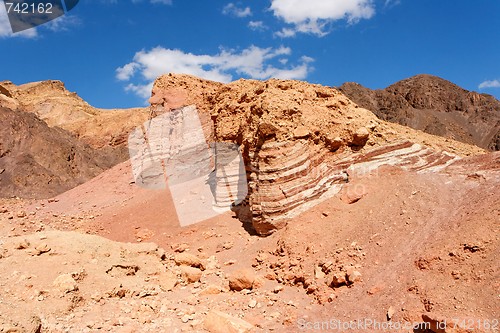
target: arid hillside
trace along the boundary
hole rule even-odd
[[[8,81],[0,82],[0,97],[0,102],[9,103],[9,107],[14,108],[18,107],[20,110],[33,113],[52,127],[59,127],[69,131],[86,143],[97,149],[110,147],[121,162],[127,159],[127,153],[126,142],[128,134],[133,128],[147,119],[149,113],[148,108],[114,109],[101,109],[91,106],[75,93],[67,90],[61,81],[49,80],[48,81],[34,82],[18,86]],[[1,95],[2,90],[5,96]]]
[[[38,118],[35,114],[7,108],[0,106],[0,197],[6,197],[17,196],[27,198],[48,198],[68,190],[91,179],[103,171],[118,163],[119,159],[108,150],[97,150],[80,141],[70,133],[60,128],[55,127],[51,128],[43,121]]]
[[[150,98],[152,119],[134,133],[139,155],[118,164],[117,147],[125,147],[129,131],[149,117],[147,111],[127,122],[94,111],[76,100],[81,109],[62,123],[51,127],[37,116],[40,102],[21,104],[39,97],[14,98],[16,86],[0,83],[0,195],[0,230],[0,332],[158,332],[243,333],[339,331],[425,333],[500,333],[500,289],[500,152],[489,152],[477,146],[434,135],[378,118],[334,88],[288,80],[239,80],[226,85],[186,75],[171,74],[157,78]],[[244,174],[247,198],[235,205],[223,198],[231,209],[219,210],[220,188],[230,188]],[[244,164],[221,163],[213,142],[237,145]],[[57,83],[44,82],[25,87],[27,91],[42,91],[46,98],[55,91],[74,101]],[[212,211],[210,216],[187,225],[181,223],[181,213],[193,213],[201,208]],[[100,129],[117,129],[122,139],[114,147]],[[149,188],[138,180],[156,178],[164,181],[165,187]],[[65,113],[64,107],[45,120],[58,122],[57,112]],[[86,134],[67,132],[74,124]],[[186,177],[174,178],[176,171]],[[206,162],[208,168],[196,167]]]
[[[355,83],[345,83],[339,89],[355,103],[373,112],[381,119],[411,127],[432,134],[476,145],[483,148],[495,151],[500,150],[500,101],[489,95],[465,90],[454,84],[441,78],[429,75],[419,75],[400,81],[382,90],[372,90]]]

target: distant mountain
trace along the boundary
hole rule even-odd
[[[384,89],[378,90],[372,90],[355,83],[345,83],[338,88],[356,104],[373,112],[381,119],[411,127],[418,130],[475,145],[490,150],[496,151],[500,150],[500,102],[491,95],[468,91],[444,79],[430,75],[419,75],[400,81]]]
[[[113,109],[101,109],[93,107],[75,93],[67,90],[63,82],[55,80],[26,83],[22,85],[16,85],[9,81],[0,82],[0,105],[32,113],[52,127],[60,127],[72,133],[84,142],[97,149],[105,149],[115,155],[119,156],[119,162],[128,159],[128,151],[126,146],[128,134],[131,130],[148,119],[149,113],[149,108]]]

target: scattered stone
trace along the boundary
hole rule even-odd
[[[459,280],[461,275],[460,271],[454,270],[451,273],[452,277],[456,280]]]
[[[234,242],[229,242],[231,241],[223,243],[217,245],[216,251],[217,253],[223,251],[223,250],[227,250],[231,249],[234,245]]]
[[[8,209],[4,208],[0,208],[0,212],[1,214],[9,212],[8,211]]]
[[[220,294],[221,292],[221,288],[217,286],[214,285],[210,285],[201,291],[199,295],[202,296],[207,295],[211,295]]]
[[[390,306],[387,312],[387,320],[390,321],[393,317],[395,313],[395,311],[394,307]]]
[[[235,271],[230,275],[229,280],[229,288],[232,290],[236,291],[240,291],[246,289],[252,289],[255,279],[255,275],[253,271],[245,269]]]
[[[362,281],[361,280],[361,273],[353,268],[349,268],[347,271],[347,279],[349,283],[350,284],[351,284]]]
[[[293,132],[294,139],[295,138],[305,138],[309,136],[310,134],[310,133],[309,129],[305,126],[298,126]]]
[[[326,145],[329,150],[333,152],[334,151],[338,150],[344,143],[344,142],[340,137],[330,138],[327,137],[325,140]]]
[[[47,244],[43,243],[32,249],[30,249],[27,251],[30,255],[35,256],[39,256],[42,254],[49,252],[51,249]]]
[[[140,229],[140,230],[136,232],[136,237],[142,241],[145,240],[147,240],[154,236],[154,232],[146,228],[142,229]],[[88,218],[92,219],[95,217],[91,216]]]
[[[40,317],[39,317],[35,315],[31,316],[26,326],[26,328],[25,332],[30,333],[41,333],[42,327],[42,323]]]
[[[273,290],[273,292],[277,294],[278,293],[284,290],[284,287],[280,285],[278,286],[276,286]]]
[[[140,268],[136,265],[127,265],[123,264],[125,265],[113,265],[105,272],[108,274],[113,277],[118,278],[128,276],[134,276]]]
[[[174,289],[178,282],[177,276],[174,273],[170,272],[166,272],[168,273],[161,274],[159,278],[159,285],[162,290],[167,291],[171,291]]]
[[[248,305],[248,307],[253,308],[255,308],[257,304],[257,301],[254,299],[250,300],[250,301]]]
[[[184,252],[189,249],[189,246],[185,243],[181,243],[183,244],[174,244],[171,246],[173,251],[176,252],[180,253]]]
[[[367,128],[363,127],[361,127],[357,129],[353,135],[351,140],[351,144],[355,146],[364,146],[368,140],[370,134]]]
[[[342,272],[338,272],[334,274],[333,273],[331,284],[332,287],[337,288],[347,284],[346,275],[346,274]]]
[[[194,267],[183,265],[181,266],[180,267],[181,273],[181,277],[185,282],[190,283],[194,283],[200,281],[202,275],[202,271],[199,269]]]
[[[174,260],[177,265],[183,265],[198,268],[202,270],[206,269],[205,268],[201,260],[201,259],[194,255],[187,253],[180,253],[176,255],[175,254]]]
[[[372,120],[371,119],[369,123],[368,123],[366,127],[371,130],[372,130],[372,131],[376,129],[376,128],[379,124],[376,122]]]
[[[206,270],[213,270],[220,269],[220,265],[216,256],[211,256],[207,259]]]
[[[275,319],[280,317],[281,315],[281,313],[277,311],[274,312],[269,314],[269,317]]]
[[[253,325],[247,322],[242,319],[234,317],[219,311],[211,310],[207,315],[204,321],[204,328],[208,331],[212,333],[229,333],[227,332],[236,333],[246,333],[253,332],[255,328]]]
[[[315,269],[315,278],[317,279],[321,279],[325,277],[325,273],[322,271],[322,267],[318,266],[316,266]]]
[[[15,245],[15,249],[19,250],[26,249],[30,246],[30,242],[29,241],[25,239],[26,240],[24,240],[19,243]]]
[[[367,194],[367,190],[366,187],[360,184],[357,184],[346,186],[343,188],[340,199],[344,202],[348,204],[352,204],[357,202],[361,199]]]
[[[64,293],[68,293],[73,291],[77,291],[78,287],[77,283],[73,278],[71,274],[63,274],[61,275],[60,275],[54,280],[53,285],[60,291]]]
[[[465,251],[469,251],[469,252],[473,253],[484,250],[484,246],[483,246],[480,244],[463,244],[463,248]]]
[[[27,213],[24,211],[20,211],[15,215],[19,218],[23,218],[27,216]]]

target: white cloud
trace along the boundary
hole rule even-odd
[[[144,98],[150,97],[152,82],[160,75],[170,73],[178,73],[189,74],[214,81],[229,82],[236,76],[257,79],[279,78],[284,79],[304,79],[313,69],[311,65],[314,59],[305,56],[301,58],[298,64],[285,66],[288,62],[288,58],[293,51],[288,47],[268,48],[260,48],[256,46],[251,46],[239,52],[232,50],[222,49],[217,55],[197,55],[190,53],[186,53],[180,50],[157,47],[148,51],[144,50],[136,53],[132,62],[121,67],[116,70],[116,77],[120,80],[130,82],[126,88],[127,91],[131,91]],[[282,66],[276,67],[280,62]],[[137,81],[133,83],[129,81]]]
[[[12,30],[9,22],[7,13],[3,4],[0,4],[0,38],[15,37],[33,38],[37,37],[37,30],[34,28],[30,29],[17,33],[12,33]]]
[[[64,31],[68,31],[69,30],[71,26],[76,26],[81,24],[81,21],[77,16],[73,15],[66,14],[66,15],[61,16],[49,22],[45,25],[44,26],[50,30],[56,32]]]
[[[247,17],[252,15],[252,12],[250,7],[241,8],[236,5],[233,3],[229,3],[223,8],[222,13],[226,15],[231,15],[242,18]]]
[[[500,80],[494,79],[496,80],[487,80],[479,84],[478,88],[480,89],[489,88],[500,88]]]
[[[117,74],[116,76],[119,80],[124,81],[130,80],[131,77],[134,76],[135,72],[138,67],[138,64],[133,62],[125,65],[121,67],[116,70]]]
[[[350,23],[355,23],[362,19],[370,19],[375,13],[375,9],[372,0],[310,0],[306,1],[298,0],[272,0],[270,10],[273,11],[274,15],[293,27],[283,28],[277,35],[281,37],[293,37],[297,32],[313,34],[320,36],[326,35],[325,26],[329,23],[339,20],[346,20]]]
[[[385,6],[388,7],[388,6],[393,7],[400,4],[400,0],[386,0],[385,2]]]
[[[263,31],[268,29],[268,28],[264,23],[263,21],[251,21],[248,23],[248,27],[252,30],[259,31]]]

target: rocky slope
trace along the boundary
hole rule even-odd
[[[87,181],[118,162],[117,158],[103,151],[98,151],[81,142],[68,132],[57,127],[51,128],[34,114],[0,106],[0,197],[16,196],[30,198],[46,198],[56,195]]]
[[[34,82],[17,86],[11,82],[7,81],[0,82],[0,96],[0,102],[13,109],[18,108],[24,111],[33,113],[52,127],[59,127],[69,131],[86,143],[97,149],[110,147],[121,162],[127,158],[126,140],[129,132],[148,118],[149,112],[148,108],[116,109],[107,110],[95,108],[87,103],[75,93],[69,92],[61,81],[49,80],[48,81]]]
[[[500,101],[496,100],[493,96],[465,90],[454,84],[441,78],[429,75],[420,75],[400,81],[382,90],[371,90],[356,83],[345,83],[339,89],[355,103],[373,112],[381,119],[411,127],[429,133],[476,145],[483,148],[495,151],[500,149]]]
[[[151,100],[153,109],[160,113],[183,106],[194,104],[200,111],[200,119],[208,142],[230,142],[240,145],[247,173],[248,185],[248,206],[240,208],[240,217],[247,222],[251,222],[259,234],[266,235],[284,226],[288,219],[336,193],[338,185],[346,181],[347,168],[352,162],[343,162],[356,154],[368,153],[372,149],[389,145],[405,139],[439,150],[447,150],[458,155],[482,153],[482,149],[422,133],[377,119],[370,111],[359,107],[336,89],[295,81],[269,80],[265,82],[249,80],[241,80],[225,85],[184,75],[167,75],[156,79]],[[388,151],[374,150],[382,154]],[[426,153],[422,150],[417,155]]]
[[[450,332],[467,332],[466,328],[474,327],[474,332],[487,333],[499,332],[494,323],[500,315],[497,296],[500,283],[498,277],[499,219],[500,154],[494,153],[457,160],[439,172],[417,172],[387,165],[365,174],[355,173],[338,194],[292,219],[287,227],[265,238],[250,234],[228,213],[185,228],[178,228],[168,191],[146,191],[130,184],[131,170],[129,165],[120,165],[103,173],[97,178],[51,200],[28,202],[17,200],[0,201],[0,284],[2,291],[0,306],[0,329],[50,332],[102,330],[116,332],[228,332],[295,332],[314,331],[308,327],[320,322],[371,320],[385,326],[439,320],[453,325],[454,320],[465,327]],[[423,331],[411,327],[400,332],[411,333]],[[380,331],[371,325],[360,331]],[[101,235],[114,241],[83,233]]]

